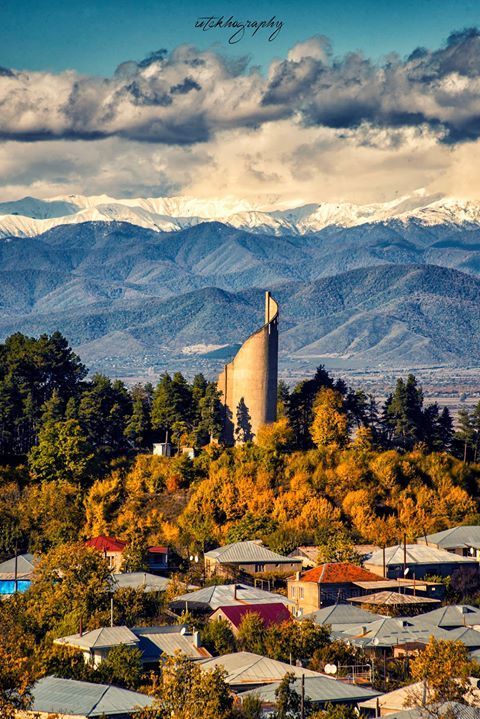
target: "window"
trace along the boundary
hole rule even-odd
[[[295,596],[295,587],[293,586],[291,586],[291,597],[294,598]]]
[[[255,567],[255,572],[264,572],[265,570],[265,565],[263,564],[256,564]]]
[[[304,591],[303,587],[300,587],[299,590],[299,598],[302,599],[304,598]]]

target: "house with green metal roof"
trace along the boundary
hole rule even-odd
[[[86,719],[104,717],[110,719],[129,719],[153,704],[153,698],[144,694],[109,685],[94,683],[48,676],[37,681],[31,689],[32,703],[29,709],[22,711],[20,716],[42,719],[54,716],[60,719]]]
[[[205,553],[204,558],[206,576],[223,575],[229,576],[233,571],[253,575],[268,573],[281,574],[291,574],[302,569],[302,560],[284,556],[272,551],[263,545],[261,541],[252,540],[233,543],[212,550]]]

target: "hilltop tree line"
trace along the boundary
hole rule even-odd
[[[317,543],[326,558],[351,557],[349,546],[353,540],[388,542],[433,531],[477,515],[478,467],[475,463],[479,429],[480,408],[462,414],[455,433],[448,410],[424,403],[423,393],[413,376],[400,380],[381,407],[374,398],[331,377],[324,368],[291,389],[280,382],[278,396],[279,421],[259,429],[255,440],[230,449],[210,440],[221,433],[221,400],[216,385],[199,374],[190,383],[179,373],[161,375],[157,385],[137,385],[129,389],[121,382],[98,374],[91,377],[60,333],[33,339],[16,333],[0,346],[0,482],[0,555],[7,556],[16,545],[22,550],[45,551],[64,542],[102,533],[113,533],[131,543],[130,553],[139,569],[146,544],[168,543],[183,554],[227,541],[260,538],[282,553],[301,543]],[[194,460],[180,453],[171,459],[151,455],[152,442],[167,439],[176,445],[205,446]]]
[[[221,397],[215,382],[210,382],[198,373],[190,384],[180,372],[161,375],[156,386],[137,384],[129,390],[123,382],[98,374],[87,380],[87,370],[58,331],[50,336],[42,335],[37,340],[18,333],[11,336],[0,347],[0,455],[11,457],[26,455],[36,448],[31,457],[41,477],[51,466],[47,448],[58,457],[59,444],[63,446],[64,462],[83,456],[82,464],[90,467],[92,460],[102,463],[122,454],[150,448],[153,442],[168,439],[175,445],[203,446],[220,435],[222,426]],[[451,445],[454,439],[452,421],[447,408],[440,409],[436,403],[424,407],[423,393],[414,376],[399,380],[381,408],[373,396],[351,388],[341,379],[334,380],[321,365],[312,378],[301,382],[291,390],[281,381],[278,390],[279,416],[287,416],[292,433],[293,448],[301,450],[313,448],[315,442],[311,432],[315,404],[320,390],[329,388],[337,395],[337,408],[346,419],[345,430],[350,433],[361,426],[369,428],[377,447],[410,450],[415,444],[423,443],[427,449],[448,451],[453,447],[461,455],[476,461],[480,439],[480,402],[470,415],[465,409],[459,412],[459,432],[457,445]],[[237,439],[250,440],[248,409],[244,403],[236,409],[240,428]]]

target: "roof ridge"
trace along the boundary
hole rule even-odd
[[[89,711],[87,715],[88,717],[93,716],[92,712],[94,712],[96,708],[102,700],[110,688],[110,685],[102,685],[104,686],[104,690],[99,698],[94,705]],[[97,686],[102,686],[101,684]]]

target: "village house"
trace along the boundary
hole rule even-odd
[[[417,544],[425,545],[431,547],[444,550],[463,557],[473,558],[480,562],[480,525],[474,525],[472,526],[460,526],[451,528],[443,531],[428,535],[423,536],[416,539]]]
[[[322,607],[346,601],[350,597],[357,596],[365,592],[363,587],[358,586],[357,582],[368,583],[378,581],[378,576],[359,566],[349,563],[326,563],[302,573],[298,572],[294,576],[287,578],[288,592],[288,598],[295,602],[295,613],[297,617],[314,612]]]
[[[432,707],[433,712],[428,709],[428,703],[431,699],[428,688],[426,690],[423,682],[418,682],[391,691],[374,698],[359,702],[359,707],[363,716],[372,717],[395,717],[401,713],[403,719],[423,719],[427,716],[432,717],[444,716],[443,711],[439,711],[437,707]],[[470,677],[469,681],[470,685],[464,698],[470,710],[463,719],[479,719],[480,710],[471,711],[480,705],[480,692],[478,688],[478,679]],[[427,706],[420,711],[416,709],[406,710],[416,699],[417,703],[426,702]],[[461,719],[462,714],[455,710],[452,714],[450,706],[450,712],[445,711],[445,716],[455,717]]]
[[[86,546],[92,547],[101,552],[108,561],[110,567],[114,573],[121,573],[123,562],[123,553],[127,545],[127,543],[114,537],[109,537],[100,535],[89,539],[85,542]],[[152,546],[147,549],[147,555],[146,559],[148,568],[151,572],[167,572],[170,568],[170,556],[168,547],[164,546]]]
[[[187,611],[200,614],[208,614],[215,611],[218,607],[231,606],[269,604],[281,602],[292,611],[295,603],[282,595],[244,584],[233,583],[222,585],[215,585],[207,587],[175,597],[169,604],[170,609],[178,612]]]
[[[142,653],[142,664],[147,665],[157,664],[165,656],[174,656],[177,651],[194,660],[203,659],[210,656],[209,652],[201,646],[198,632],[189,632],[187,627],[179,625],[171,626],[145,627],[138,627],[131,629],[125,626],[115,627],[105,627],[87,632],[63,637],[54,640],[55,644],[74,648],[82,652],[85,662],[97,668],[107,656],[111,649],[121,645],[133,648],[138,648]]]
[[[232,543],[207,552],[204,554],[205,573],[208,578],[217,575],[230,576],[234,574],[245,573],[251,575],[270,573],[276,575],[289,573],[300,570],[302,566],[301,561],[275,553],[264,546],[260,540]]]
[[[25,553],[9,559],[0,564],[0,597],[12,595],[17,592],[25,592],[30,586],[36,561],[33,555],[29,553]]]
[[[348,604],[337,604],[327,606],[310,614],[304,615],[304,619],[309,619],[321,626],[326,625],[330,626],[333,632],[344,631],[359,625],[365,625],[383,618],[383,615],[367,611],[359,607]]]
[[[19,719],[51,719],[90,719],[107,717],[111,719],[125,719],[139,713],[153,704],[153,698],[144,694],[109,685],[94,683],[48,676],[38,680],[31,689],[32,703],[27,710],[17,710],[16,715]]]
[[[341,704],[356,708],[359,702],[378,697],[380,692],[323,675],[314,677],[310,676],[304,678],[304,692],[312,708],[316,711],[320,711],[330,705]],[[274,711],[277,699],[276,694],[281,682],[277,682],[243,692],[237,696],[242,704],[247,697],[253,696],[259,699],[261,703],[263,716],[268,717]],[[302,679],[297,678],[291,687],[294,692],[301,696],[302,688]]]
[[[427,621],[432,624],[447,630],[454,629],[461,627],[469,627],[478,631],[480,630],[480,609],[470,605],[449,605],[438,608],[422,615],[423,621]]]
[[[236,693],[281,681],[286,673],[292,673],[297,677],[316,677],[321,676],[318,672],[250,652],[236,652],[200,661],[199,666],[206,671],[210,671],[218,667],[226,672],[225,681],[232,691]]]
[[[425,648],[432,636],[439,640],[446,640],[455,639],[447,631],[421,621],[421,617],[383,617],[382,619],[347,630],[338,634],[337,638],[348,642],[352,645],[362,649],[366,654],[376,656],[391,656],[400,657],[412,654]]]
[[[283,603],[262,604],[234,605],[218,607],[210,617],[210,621],[214,621],[220,618],[226,621],[230,626],[234,635],[236,636],[241,623],[245,616],[253,613],[258,615],[266,628],[274,624],[280,624],[286,621],[292,621],[292,615]]]
[[[478,570],[478,564],[476,559],[461,556],[429,545],[415,544],[399,544],[373,553],[371,557],[365,561],[364,565],[366,569],[380,576],[396,579],[400,577],[422,579],[427,576],[439,576],[443,577],[450,576],[459,568],[465,569],[470,568]]]

